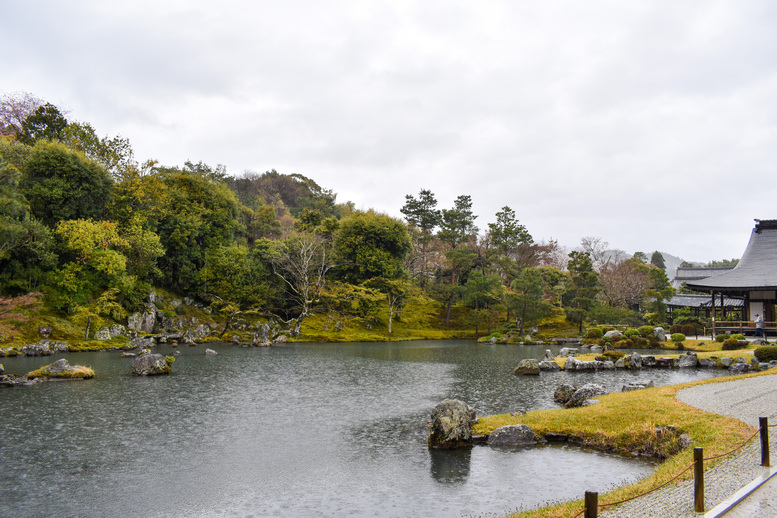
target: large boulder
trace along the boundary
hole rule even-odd
[[[541,371],[558,371],[562,369],[557,362],[550,360],[544,360],[539,362],[539,367]]]
[[[655,339],[660,342],[666,341],[666,331],[661,327],[656,327],[653,332]]]
[[[438,404],[431,413],[431,426],[428,438],[428,447],[435,449],[450,449],[468,446],[472,445],[472,426],[476,421],[475,411],[461,400],[445,400]]]
[[[99,328],[99,330],[95,333],[94,338],[95,340],[102,341],[107,341],[111,340],[112,337],[109,328],[104,326],[104,327]]]
[[[195,343],[198,339],[198,337],[194,330],[190,329],[187,329],[183,334],[182,339],[183,343],[187,344],[191,344]]]
[[[719,360],[721,364],[724,368],[728,368],[735,363],[734,359],[730,357],[724,357]]]
[[[126,328],[122,325],[119,325],[116,324],[112,325],[108,328],[110,333],[111,337],[120,336],[126,336],[126,332],[127,332]]]
[[[540,375],[540,368],[538,360],[534,359],[524,359],[519,362],[518,366],[514,369],[514,375],[520,376],[521,375]]]
[[[580,353],[579,352],[579,348],[564,347],[560,350],[559,355],[559,356],[564,357],[575,356]]]
[[[605,395],[607,393],[605,387],[599,384],[589,383],[584,385],[574,392],[569,400],[565,405],[566,408],[573,408],[583,406],[586,400],[599,396]]]
[[[554,401],[564,406],[571,398],[574,393],[578,390],[577,386],[566,384],[562,384],[555,390],[554,395]]]
[[[488,437],[487,444],[493,446],[511,446],[534,445],[538,442],[532,429],[526,425],[522,424],[516,425],[508,425],[500,427],[493,431]]]
[[[729,367],[729,371],[734,374],[743,374],[751,371],[750,365],[746,363],[735,363]]]
[[[614,342],[616,342],[622,339],[623,335],[619,331],[615,330],[611,330],[606,333],[605,332],[604,337],[603,337],[605,341]]]
[[[209,336],[211,332],[211,330],[209,326],[205,324],[199,324],[194,328],[194,332],[198,339],[202,339]]]
[[[88,379],[94,377],[94,371],[89,368],[81,366],[71,366],[67,359],[62,358],[51,364],[42,367],[28,374],[28,378],[34,377],[41,378],[59,378]]]
[[[624,362],[627,369],[637,370],[642,368],[642,358],[640,354],[634,351],[631,355],[624,357]]]
[[[146,353],[135,358],[132,363],[132,374],[138,376],[145,376],[166,374],[170,372],[172,368],[172,361],[168,361],[165,356],[158,354],[154,354]]]
[[[27,344],[23,345],[21,353],[29,357],[40,356],[47,356],[52,355],[54,351],[51,349],[49,340],[43,340],[35,344]]]
[[[622,392],[626,392],[648,388],[655,386],[653,380],[645,382],[632,382],[627,384],[622,387]]]
[[[689,352],[684,355],[679,356],[677,359],[676,366],[679,368],[696,368],[698,362],[697,353]]]

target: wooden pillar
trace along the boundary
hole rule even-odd
[[[699,447],[694,447],[694,502],[695,512],[699,513],[705,511],[704,496],[704,480],[703,457],[703,448]]]
[[[711,321],[712,319],[712,332],[711,336],[713,340],[715,339],[716,335],[715,329],[716,321],[716,311],[715,296],[715,292],[711,291],[712,314]]]
[[[598,514],[598,493],[594,492],[586,491],[584,500],[585,504],[585,511],[584,518],[597,518]]]

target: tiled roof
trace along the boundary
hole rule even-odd
[[[777,289],[777,220],[756,220],[756,225],[751,234],[750,240],[740,261],[732,270],[700,280],[686,282],[687,287],[693,290],[731,292],[755,290],[766,290]]]

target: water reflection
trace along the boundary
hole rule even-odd
[[[430,449],[429,452],[431,462],[430,469],[432,477],[437,483],[444,484],[458,484],[466,482],[469,477],[472,453],[472,448],[460,448],[451,450],[440,450]]]

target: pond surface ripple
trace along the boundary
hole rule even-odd
[[[207,358],[203,346],[181,348],[171,375],[151,378],[130,377],[130,361],[113,352],[68,354],[69,363],[91,365],[97,378],[81,382],[44,383],[29,387],[0,390],[1,423],[0,428],[0,516],[141,516],[158,517],[373,516],[440,516],[480,515],[534,507],[550,500],[581,498],[585,490],[604,490],[638,480],[653,471],[654,463],[560,445],[521,449],[498,449],[482,446],[464,450],[430,452],[426,446],[427,422],[433,405],[446,398],[463,399],[481,415],[555,407],[551,397],[559,383],[596,381],[615,391],[629,381],[653,379],[658,386],[714,376],[717,371],[666,371],[578,373],[544,373],[539,377],[514,377],[511,372],[521,358],[541,358],[548,346],[479,345],[471,341],[420,341],[393,343],[295,344],[260,349],[210,344],[220,354]],[[6,373],[23,374],[57,358],[5,358]],[[169,345],[158,352],[170,353]]]

